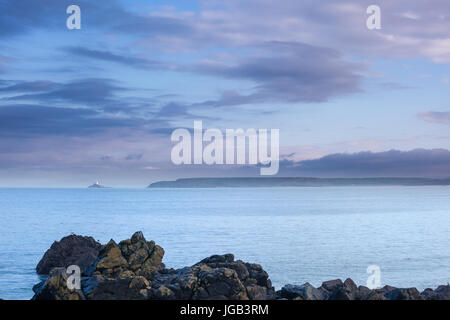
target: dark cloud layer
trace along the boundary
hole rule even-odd
[[[46,91],[39,93],[31,93],[13,96],[6,98],[7,100],[14,101],[39,101],[48,103],[51,102],[65,102],[77,104],[82,104],[93,105],[104,104],[112,101],[114,94],[122,88],[117,85],[116,82],[109,79],[93,78],[75,80],[67,83],[47,85],[46,87],[41,86],[39,91]],[[28,90],[35,85],[36,81],[31,83],[23,83],[20,85],[24,89],[28,88]],[[11,89],[6,88],[5,91],[18,91],[13,87],[8,87]]]
[[[116,119],[107,117],[98,112],[91,109],[52,107],[38,105],[22,104],[0,106],[0,133],[2,137],[9,136],[19,138],[25,135],[61,135],[80,136],[98,133],[108,129],[128,128],[131,127],[140,128],[146,123],[141,119]]]
[[[99,29],[103,29],[108,32],[113,32],[126,33],[130,35],[143,33],[148,36],[163,34],[184,34],[193,33],[189,25],[177,18],[144,16],[132,13],[124,9],[117,0],[110,0],[106,3],[99,1],[77,0],[76,2],[69,0],[22,0],[20,1],[0,1],[0,10],[2,14],[0,21],[0,37],[8,38],[25,34],[38,29],[46,29],[56,31],[64,31],[66,27],[66,8],[71,5],[75,4],[82,8],[83,22],[82,27],[89,30]]]
[[[265,53],[254,56],[239,59],[237,63],[229,65],[220,62],[201,64],[197,66],[198,71],[224,78],[252,80],[256,83],[256,93],[248,95],[242,95],[232,92],[224,94],[221,99],[214,101],[209,101],[202,103],[217,106],[279,101],[286,102],[323,102],[337,96],[354,93],[361,91],[362,77],[360,73],[367,68],[362,64],[345,61],[339,52],[328,48],[313,46],[304,43],[286,42],[268,42],[255,47]]]
[[[107,51],[98,50],[94,50],[82,47],[69,47],[65,48],[65,52],[74,55],[108,62],[112,62],[121,64],[132,67],[139,68],[143,68],[151,70],[155,70],[166,69],[167,67],[161,62],[153,60],[149,60],[130,56],[126,56],[114,53]]]
[[[255,103],[283,102],[287,103],[306,102],[325,102],[334,97],[361,92],[363,77],[361,73],[368,69],[364,64],[346,61],[338,51],[329,48],[313,46],[304,43],[272,41],[245,48],[258,53],[244,57],[239,57],[233,64],[228,64],[221,61],[211,61],[200,63],[190,67],[182,64],[168,64],[161,61],[149,60],[110,52],[79,47],[65,48],[66,52],[73,55],[98,60],[117,63],[136,68],[151,70],[167,70],[205,74],[214,76],[218,78],[248,80],[255,83],[254,93],[245,95],[235,91],[225,91],[218,99],[191,104],[191,107],[202,106],[232,106]],[[178,108],[181,117],[185,111]]]
[[[50,91],[56,89],[59,85],[53,81],[43,80],[36,81],[4,81],[0,82],[0,92],[8,93],[23,92],[31,92]]]
[[[381,177],[385,176],[390,177],[450,177],[450,151],[445,149],[434,149],[430,150],[422,149],[417,149],[409,151],[404,151],[392,150],[384,152],[364,152],[349,154],[333,154],[317,159],[297,162],[289,161],[283,161],[280,166],[280,174],[283,175],[290,173],[296,175],[326,177]]]

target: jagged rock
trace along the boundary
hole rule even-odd
[[[267,299],[272,297],[273,296],[272,294],[268,294],[268,288],[253,284],[245,287],[247,292],[247,295],[249,300],[267,300]]]
[[[36,267],[36,272],[39,274],[48,274],[53,268],[60,267],[66,268],[71,265],[78,265],[83,275],[86,271],[86,270],[96,259],[102,246],[91,237],[76,235],[70,235],[65,237],[64,237],[59,241],[55,241],[46,252]]]
[[[123,278],[137,276],[142,276],[151,280],[161,267],[164,250],[153,241],[147,242],[142,233],[137,231],[130,239],[124,240],[117,244],[114,240],[110,240],[106,246],[100,251],[99,256],[92,266],[89,268],[88,275],[103,275],[109,277],[119,277]]]
[[[332,280],[326,281],[322,283],[321,288],[325,290],[326,291],[331,292],[338,289],[339,288],[343,285],[343,282],[339,279],[335,279],[337,280]]]
[[[206,264],[225,263],[233,263],[234,261],[234,255],[229,253],[228,254],[220,255],[213,255],[209,257],[202,260],[198,263],[195,265]]]
[[[68,288],[67,283],[68,278],[66,272],[66,268],[55,268],[51,270],[48,279],[34,286],[33,290],[35,294],[32,299],[35,300],[85,300],[85,296],[81,290],[72,290]]]
[[[140,269],[138,269],[136,273],[137,275],[141,275],[149,279],[153,278],[159,269],[161,264],[164,253],[164,251],[160,246],[156,245],[154,245],[153,250],[149,253],[148,257],[142,265]]]
[[[212,268],[214,269],[200,271],[198,277],[198,286],[204,289],[208,299],[221,300],[248,300],[248,296],[245,288],[239,278],[235,270],[227,268]]]
[[[239,260],[235,262],[232,254],[216,255],[204,259],[191,267],[187,267],[177,270],[172,270],[164,269],[159,271],[152,281],[152,285],[155,290],[164,287],[171,290],[167,296],[171,299],[183,299],[202,300],[206,299],[259,300],[264,300],[273,298],[275,294],[267,273],[263,270],[261,266],[254,264],[247,264]],[[159,294],[152,289],[152,297],[159,299]]]
[[[357,292],[355,296],[355,300],[386,300],[386,298],[382,295],[378,293],[374,290],[372,290],[365,286],[359,286]]]
[[[448,285],[442,285],[437,288],[438,289],[433,290],[429,288],[425,289],[421,294],[425,299],[430,300],[450,300],[450,284],[446,284]]]
[[[212,268],[227,268],[235,270],[238,275],[239,279],[245,282],[249,276],[249,272],[246,266],[242,261],[238,260],[239,261],[234,261],[234,254],[226,254],[224,255],[214,255],[208,258],[204,259],[195,265],[206,265]]]
[[[161,287],[155,289],[151,289],[151,294],[149,297],[149,299],[160,300],[174,300],[175,298],[175,293],[169,288],[165,286],[159,286]]]
[[[397,288],[390,286],[386,286],[381,289],[374,290],[378,293],[382,295],[388,300],[424,300],[424,297],[420,295],[419,291],[415,288]]]
[[[357,287],[352,279],[348,278],[343,283],[340,279],[327,281],[322,283],[321,287],[316,289],[311,284],[307,283],[300,286],[298,285],[285,285],[281,290],[277,292],[278,298],[292,300],[387,300],[382,294],[363,286]]]
[[[332,288],[332,290],[328,296],[329,301],[330,300],[354,300],[358,293],[358,288],[352,279],[348,278],[340,285],[338,281],[333,284],[330,283],[326,285],[328,288]]]
[[[306,283],[302,285],[292,285],[288,284],[283,287],[280,292],[280,297],[285,298],[291,300],[298,298],[301,300],[322,300],[324,297],[323,292],[313,287],[310,283]]]
[[[112,238],[105,247],[100,251],[99,256],[91,267],[87,270],[88,276],[95,275],[116,276],[123,272],[128,266],[128,262],[122,255],[120,248]]]

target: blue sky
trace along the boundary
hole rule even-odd
[[[450,5],[445,0],[378,1],[382,14],[382,30],[367,30],[365,9],[374,1],[305,1],[285,0],[276,2],[267,0],[225,1],[111,1],[107,2],[79,0],[2,1],[0,6],[0,186],[83,186],[97,180],[116,186],[142,186],[156,180],[195,176],[255,175],[255,168],[175,167],[170,164],[170,131],[178,127],[192,127],[194,120],[203,120],[204,127],[227,128],[280,128],[281,151],[286,167],[281,168],[280,175],[360,176],[392,175],[450,177],[450,108],[449,104],[450,68]],[[67,30],[65,10],[72,3],[81,7],[82,30]],[[331,171],[327,155],[344,154],[352,159],[343,170],[341,157],[339,171]],[[305,160],[328,164],[319,171],[308,171]],[[354,161],[366,161],[361,170],[355,171]],[[383,166],[367,167],[367,161],[381,161]],[[407,169],[399,170],[399,158]],[[370,152],[368,157],[361,157],[361,152]]]

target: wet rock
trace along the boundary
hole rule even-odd
[[[438,289],[433,290],[429,288],[424,290],[421,294],[425,299],[430,300],[450,300],[450,284],[446,284],[448,285],[442,285],[437,288]]]
[[[149,298],[148,296],[149,299],[160,300],[174,300],[176,297],[174,292],[168,287],[164,286],[160,286],[160,287],[153,289],[151,289],[151,292]]]
[[[381,289],[374,290],[378,293],[382,295],[388,300],[424,300],[424,297],[420,295],[419,291],[415,288],[398,288],[390,286],[386,286]]]
[[[78,265],[83,275],[86,271],[86,270],[96,259],[102,246],[91,237],[76,235],[71,235],[64,237],[59,241],[55,241],[46,252],[36,267],[36,272],[39,274],[43,274],[47,275],[53,268],[60,267],[66,268],[71,265]]]
[[[246,291],[235,270],[227,268],[212,268],[214,269],[200,271],[198,275],[198,286],[204,289],[208,299],[221,300],[249,300]]]
[[[230,254],[218,255],[213,255],[200,261],[197,265],[204,264],[226,263],[230,263],[234,262],[234,255],[229,253]]]
[[[372,290],[365,286],[359,286],[357,292],[355,296],[355,300],[386,300],[386,298],[382,295],[378,293],[374,290]]]
[[[348,278],[340,285],[339,281],[338,281],[333,284],[327,284],[327,287],[332,289],[328,296],[329,301],[330,300],[355,300],[356,297],[358,293],[358,288],[352,279]]]
[[[247,292],[248,299],[251,300],[266,300],[272,298],[273,294],[268,293],[268,288],[260,286],[253,284],[254,285],[249,285],[245,287]]]
[[[233,254],[217,255],[209,257],[190,267],[186,267],[178,270],[168,269],[161,269],[152,281],[152,287],[156,289],[163,287],[170,289],[173,294],[169,293],[169,299],[189,299],[196,300],[217,299],[246,300],[250,299],[255,300],[264,300],[274,298],[275,293],[267,274],[260,265],[247,264],[239,260],[235,262]],[[152,289],[152,298],[156,293]]]
[[[325,291],[332,292],[340,288],[343,284],[343,282],[339,279],[335,279],[337,280],[332,280],[326,281],[322,283],[321,288],[325,290]]]
[[[301,285],[291,285],[289,284],[284,286],[279,293],[281,298],[292,300],[298,298],[301,300],[321,300],[325,298],[322,291],[315,288],[310,283],[306,283]]]

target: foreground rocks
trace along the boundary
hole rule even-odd
[[[348,278],[343,283],[340,279],[323,282],[319,288],[315,288],[308,283],[299,286],[289,285],[284,286],[277,294],[281,298],[293,300],[449,300],[450,285],[444,286],[440,286],[437,290],[427,289],[421,293],[415,288],[398,288],[390,286],[384,286],[384,288],[372,290],[364,286],[357,286],[352,279]]]
[[[147,241],[141,232],[136,232],[131,238],[117,243],[112,239],[103,247],[92,238],[73,235],[54,243],[46,253],[36,269],[41,273],[49,273],[48,278],[33,287],[35,300],[108,300],[112,299],[123,300],[209,300],[267,300],[276,299],[299,300],[450,300],[450,285],[440,286],[435,290],[427,289],[421,293],[415,288],[397,288],[389,286],[374,290],[361,286],[357,286],[350,278],[343,282],[339,279],[324,282],[317,288],[308,283],[301,285],[286,285],[278,291],[274,289],[267,273],[260,265],[235,260],[233,254],[216,255],[206,258],[192,266],[179,269],[167,269],[162,262],[164,250],[153,241]],[[65,268],[71,264],[79,265],[83,275],[80,289],[70,290],[67,286],[68,276]]]

